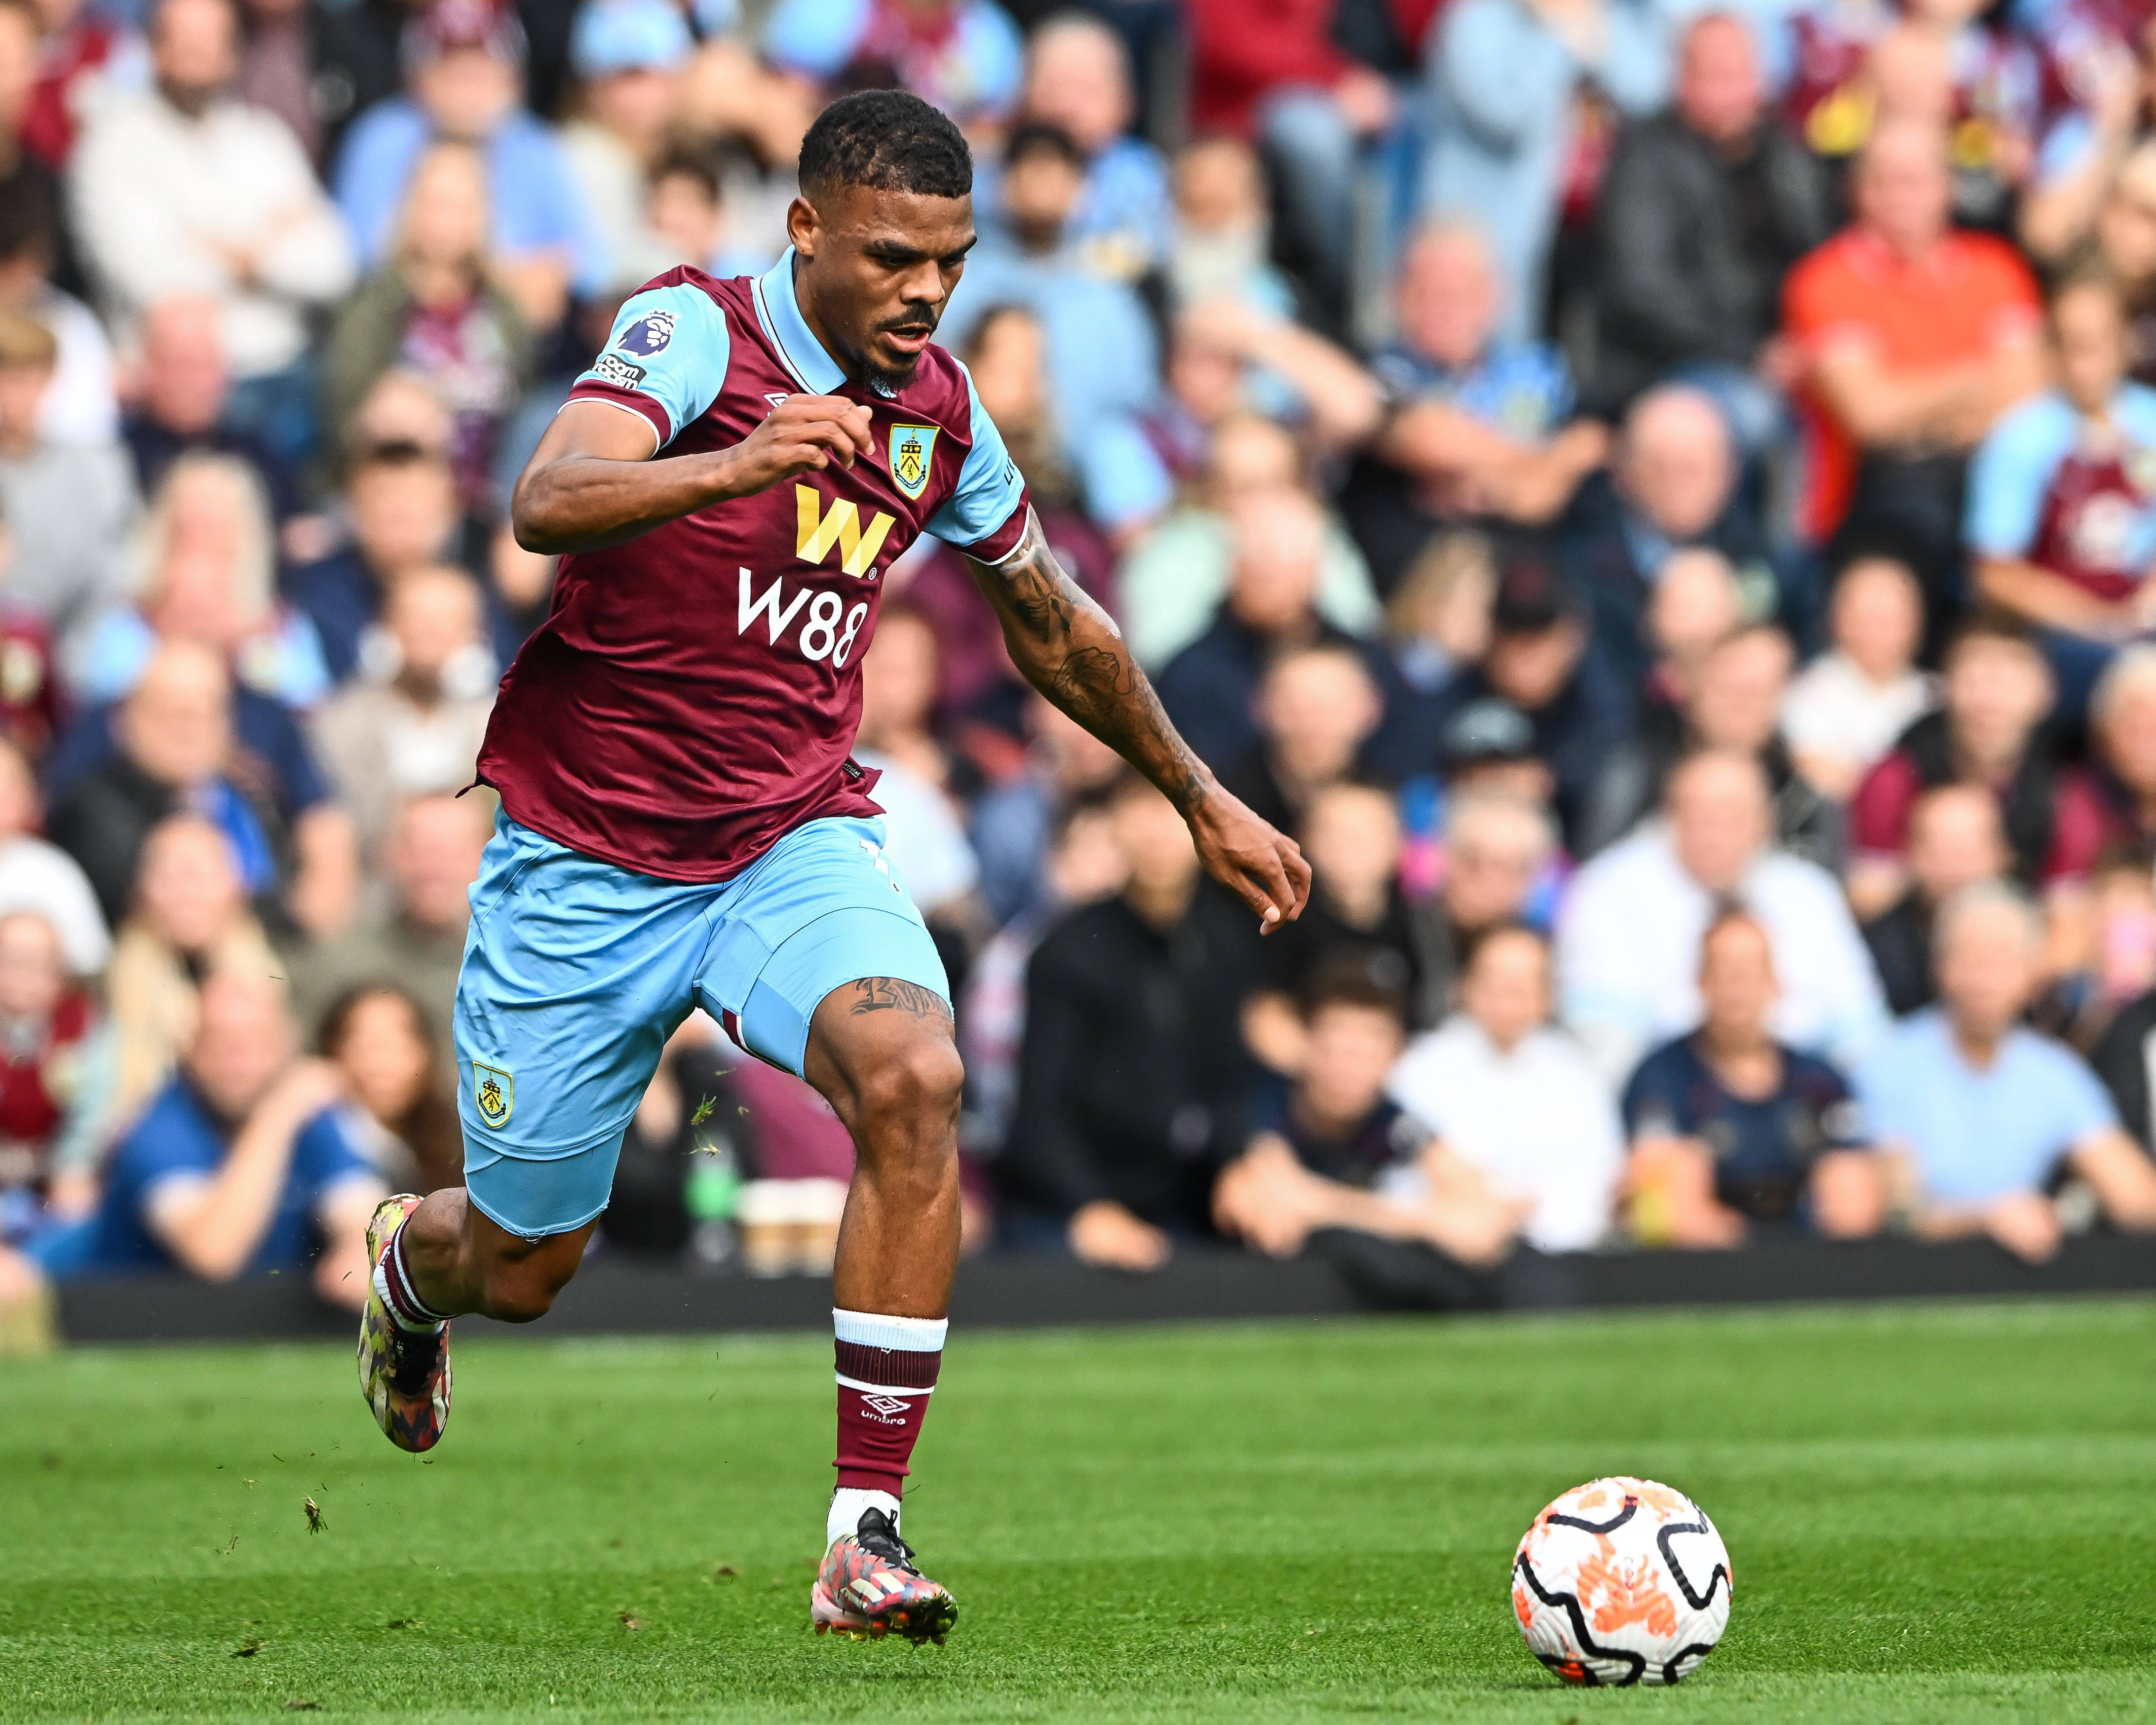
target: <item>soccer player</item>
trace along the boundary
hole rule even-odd
[[[677,268],[633,295],[518,481],[512,520],[525,547],[562,556],[550,614],[505,676],[479,767],[503,804],[477,883],[454,1014],[466,1186],[385,1203],[369,1231],[373,1279],[358,1348],[362,1391],[390,1440],[415,1452],[438,1441],[450,1405],[447,1320],[468,1312],[519,1322],[540,1317],[573,1273],[607,1201],[622,1137],[670,1034],[694,1006],[714,1014],[745,1050],[808,1080],[845,1122],[859,1152],[834,1271],[839,1471],[811,1610],[818,1630],[942,1641],[956,1615],[948,1591],[921,1574],[900,1532],[901,1487],[940,1363],[959,1232],[955,1129],[962,1076],[945,975],[925,926],[883,851],[875,778],[848,755],[860,712],[860,670],[888,567],[924,531],[962,547],[1019,668],[1049,699],[1132,761],[1183,814],[1204,863],[1273,930],[1300,913],[1311,876],[1296,846],[1225,792],[1177,735],[1113,624],[1059,567],[963,367],[930,341],[974,239],[968,147],[952,122],[916,97],[879,90],[833,103],[803,140],[787,255],[765,276],[722,280]]]

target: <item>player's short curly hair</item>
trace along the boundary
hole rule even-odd
[[[808,196],[852,185],[947,198],[968,195],[973,186],[973,160],[964,136],[946,115],[916,95],[904,91],[874,90],[842,96],[824,110],[805,135],[799,156],[798,183]]]

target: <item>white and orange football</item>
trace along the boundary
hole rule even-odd
[[[1517,1549],[1512,1569],[1512,1606],[1529,1649],[1545,1666],[1570,1684],[1614,1686],[1674,1684],[1697,1669],[1723,1635],[1731,1609],[1732,1582],[1727,1553],[1712,1522],[1691,1500],[1666,1485],[1621,1476],[1589,1482],[1558,1497],[1537,1516]]]

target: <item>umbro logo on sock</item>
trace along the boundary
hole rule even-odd
[[[883,1417],[883,1423],[901,1423],[894,1418],[910,1411],[911,1404],[909,1401],[886,1395],[879,1394],[863,1397],[863,1406]]]

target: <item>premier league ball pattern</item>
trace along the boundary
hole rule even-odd
[[[1728,1558],[1720,1536],[1704,1512],[1681,1493],[1659,1483],[1627,1476],[1594,1481],[1558,1497],[1538,1515],[1517,1549],[1512,1571],[1512,1605],[1528,1647],[1543,1664],[1570,1684],[1614,1686],[1674,1684],[1696,1669],[1723,1635],[1731,1608],[1732,1581]]]

